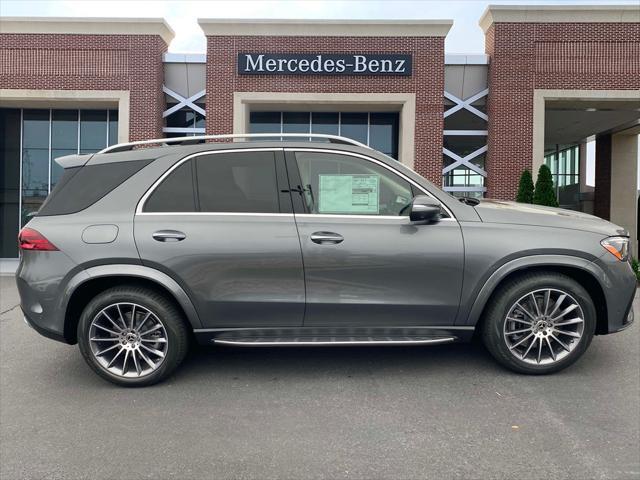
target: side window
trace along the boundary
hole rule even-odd
[[[309,213],[322,214],[373,215],[393,216],[408,215],[413,195],[410,183],[386,169],[372,162],[360,158],[337,154],[300,151],[295,154],[304,192],[306,208]]]
[[[221,212],[280,213],[278,188],[277,184],[275,156],[274,152],[234,152],[202,156],[196,158],[196,177],[200,211],[205,212]]]
[[[147,200],[144,206],[144,212],[192,212],[196,211],[194,188],[193,187],[193,164],[192,160],[188,160],[173,171],[153,192]]]

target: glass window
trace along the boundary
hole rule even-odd
[[[398,117],[397,113],[370,113],[370,119],[369,146],[393,158],[398,158]]]
[[[12,258],[18,256],[17,239],[19,221],[20,161],[20,119],[21,113],[19,109],[10,109],[0,108],[0,258]]]
[[[353,139],[362,143],[367,144],[368,142],[368,113],[352,112],[346,112],[341,114],[341,136]]]
[[[335,112],[312,112],[312,133],[320,134],[339,135],[339,113]]]
[[[50,110],[25,110],[23,114],[23,139],[22,162],[22,199],[21,226],[28,222],[29,214],[38,210],[49,192],[49,140]]]
[[[52,110],[52,125],[51,129],[52,135],[51,143],[52,149],[51,178],[52,188],[59,180],[63,173],[63,169],[55,160],[56,158],[77,153],[78,145],[78,120],[79,110]]]
[[[198,157],[196,161],[197,171],[197,182],[200,210],[204,212],[236,212],[259,213],[276,213],[280,212],[275,159],[273,152],[239,152],[216,154]]]
[[[250,133],[280,133],[281,129],[281,112],[251,112],[250,117]]]
[[[343,155],[312,152],[296,152],[296,159],[303,186],[307,211],[316,214],[384,215],[396,216],[409,214],[408,209],[413,197],[411,186],[408,182],[384,168],[372,162],[359,158]]]
[[[310,133],[310,112],[283,112],[283,133]]]
[[[107,114],[106,110],[82,110],[80,113],[80,153],[94,153],[106,147],[107,139]]]
[[[144,207],[144,212],[192,212],[196,211],[195,198],[193,184],[192,161],[188,160],[173,171],[153,192],[147,200]]]
[[[109,113],[108,142],[109,146],[113,145],[118,143],[118,110],[110,110]]]

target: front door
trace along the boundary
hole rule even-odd
[[[454,324],[461,292],[463,272],[463,243],[460,225],[450,216],[430,225],[417,225],[410,222],[408,212],[414,194],[421,192],[405,178],[381,163],[360,155],[310,149],[287,152],[287,164],[292,190],[300,192],[293,196],[298,230],[303,253],[307,303],[304,326],[448,326]]]
[[[305,297],[301,250],[292,212],[290,195],[286,191],[286,175],[282,149],[212,152],[197,154],[177,165],[147,198],[135,219],[135,238],[143,263],[166,272],[183,286],[194,302],[203,325],[208,328],[243,327],[301,326],[303,318]]]

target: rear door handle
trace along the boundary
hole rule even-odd
[[[340,243],[345,239],[341,235],[333,232],[314,232],[311,236],[311,241],[317,244],[323,245],[324,244],[336,244]]]
[[[165,242],[175,242],[184,240],[187,236],[182,232],[174,230],[161,230],[153,233],[152,236],[156,241]]]

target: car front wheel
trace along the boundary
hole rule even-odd
[[[149,289],[132,286],[122,286],[104,291],[91,300],[85,308],[78,324],[78,343],[84,358],[91,368],[100,376],[118,385],[134,387],[151,385],[168,377],[184,358],[188,348],[188,331],[181,314],[171,302],[161,294]]]
[[[520,373],[535,374],[553,373],[567,367],[576,361],[587,349],[594,335],[596,324],[596,314],[593,302],[588,293],[578,282],[563,274],[551,272],[522,275],[503,285],[493,298],[485,313],[482,334],[484,343],[489,351],[503,366]]]

